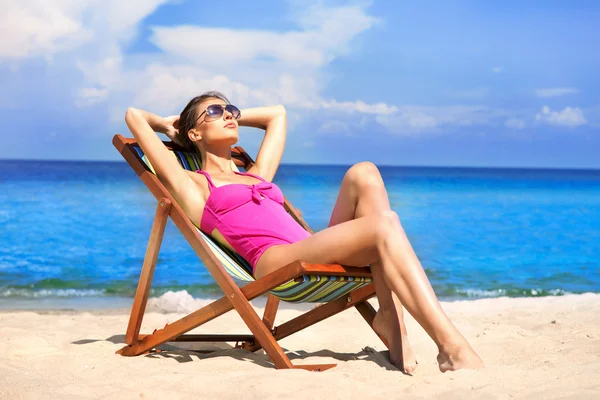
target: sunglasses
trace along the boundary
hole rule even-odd
[[[230,104],[225,105],[217,104],[212,104],[207,107],[201,114],[197,117],[196,124],[204,114],[204,121],[213,121],[218,119],[222,117],[225,110],[231,114],[235,120],[239,119],[241,115],[241,111],[235,106]]]

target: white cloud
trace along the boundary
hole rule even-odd
[[[323,98],[322,92],[327,81],[322,69],[334,60],[351,52],[355,37],[379,23],[378,19],[368,14],[367,5],[327,6],[320,1],[311,6],[301,1],[291,19],[290,28],[284,31],[220,28],[197,26],[150,27],[150,40],[161,51],[144,54],[127,55],[124,48],[139,33],[141,21],[167,0],[91,0],[84,2],[73,0],[49,0],[44,3],[25,0],[4,6],[0,22],[0,59],[17,60],[34,57],[51,57],[60,53],[62,64],[68,64],[76,76],[70,84],[75,103],[78,107],[107,105],[110,117],[121,122],[126,107],[132,105],[163,114],[178,113],[190,97],[208,90],[220,90],[242,107],[282,103],[291,108],[306,110],[326,109],[332,118],[318,126],[317,131],[347,133],[376,122],[395,133],[436,132],[445,127],[502,124],[518,126],[505,111],[481,106],[439,106],[397,105],[380,102],[368,103],[360,100],[344,101]],[[456,97],[464,99],[479,99],[487,95],[489,89],[482,87],[455,93]],[[356,124],[345,124],[339,116],[348,113],[359,113]],[[503,72],[503,67],[493,67],[493,73]],[[206,39],[218,36],[216,41]]]
[[[379,115],[374,119],[393,133],[404,134],[410,134],[424,132],[436,132],[443,127],[453,126],[458,127],[490,125],[495,124],[501,118],[507,117],[507,113],[502,110],[479,106],[408,106],[398,106],[396,111],[392,114],[388,115]]]
[[[169,27],[153,27],[150,41],[166,53],[204,66],[209,65],[226,66],[235,63],[276,64],[299,70],[306,68],[318,68],[330,62],[338,56],[347,52],[352,39],[375,24],[378,20],[374,17],[367,15],[361,6],[324,7],[320,5],[310,5],[296,17],[296,23],[303,29],[281,32],[262,30],[204,27],[188,25]],[[207,40],[207,38],[219,38],[219,40]]]
[[[548,106],[543,106],[540,112],[536,116],[536,120],[550,125],[571,127],[575,127],[586,124],[587,122],[582,110],[578,108],[566,107],[561,111],[551,111]]]
[[[137,31],[137,26],[140,21],[155,10],[158,6],[169,0],[129,0],[125,2],[120,0],[89,0],[85,1],[73,0],[28,0],[12,1],[0,2],[2,10],[0,17],[0,60],[21,60],[33,57],[50,57],[60,52],[64,53],[79,49],[78,57],[101,53],[107,48],[118,47],[118,43],[131,39]]]
[[[313,46],[310,39],[315,40],[314,34],[309,32],[291,32],[279,33],[267,31],[245,30],[240,30],[225,28],[208,28],[193,26],[179,26],[177,27],[153,27],[151,40],[154,44],[167,53],[189,60],[200,65],[223,65],[253,61],[257,59],[262,59],[272,62],[280,62],[290,64],[295,64],[299,67],[307,66],[311,67],[320,66],[327,62],[330,56],[317,46]],[[219,40],[207,40],[207,38],[219,38]]]
[[[276,103],[277,98],[269,98],[269,93],[253,89],[242,83],[231,80],[224,75],[215,75],[206,70],[194,66],[184,65],[178,65],[166,66],[158,64],[151,64],[144,69],[129,72],[129,86],[125,90],[136,93],[131,103],[136,106],[160,111],[173,112],[181,109],[189,99],[200,93],[217,88],[243,107],[251,103],[271,104]]]
[[[556,87],[552,88],[540,88],[535,90],[535,96],[542,98],[547,98],[558,97],[573,94],[579,93],[579,90],[577,88],[569,87]]]
[[[492,72],[495,73],[501,73],[504,69],[503,67],[497,66],[493,68],[492,67]]]
[[[166,53],[180,57],[202,65],[216,65],[221,66],[245,62],[283,65],[298,70],[305,68],[318,68],[330,62],[337,57],[348,52],[350,43],[357,35],[373,26],[379,19],[366,14],[362,6],[325,7],[320,5],[310,5],[296,17],[296,22],[302,29],[282,32],[263,30],[220,28],[212,28],[196,26],[153,27],[151,41]],[[206,39],[212,37],[220,38],[215,41]]]
[[[20,1],[2,1],[1,5],[2,11],[0,15],[0,60],[21,59],[33,56],[49,56],[59,51],[68,49],[90,39],[91,33],[83,28],[80,18],[83,8],[76,1],[60,0],[49,0],[42,2],[34,0],[22,0]]]
[[[163,53],[125,57],[118,46],[104,46],[105,50],[98,55],[88,57],[77,64],[86,77],[86,86],[108,90],[107,100],[115,107],[125,107],[132,104],[158,112],[172,113],[180,110],[183,102],[203,91],[219,89],[241,106],[252,106],[283,103],[287,106],[307,109],[339,106],[335,100],[327,101],[320,97],[325,80],[322,75],[323,67],[336,58],[349,52],[352,40],[359,34],[377,23],[377,19],[366,14],[363,6],[326,7],[320,4],[307,7],[294,15],[294,21],[299,28],[282,32],[194,26],[152,27],[151,40]],[[351,108],[371,112],[385,112],[386,105],[356,102]],[[218,41],[206,40],[218,36]]]
[[[101,89],[93,87],[85,88],[80,89],[76,103],[76,105],[80,107],[94,104],[102,101],[107,98],[108,94],[108,89]]]
[[[525,128],[526,126],[526,121],[520,118],[510,118],[505,121],[505,126],[512,129],[521,130]]]
[[[142,20],[167,0],[134,0],[124,3],[119,0],[91,0],[84,3],[73,0],[51,0],[42,4],[27,0],[24,6],[8,7],[8,21],[18,20],[31,12],[36,17],[20,31],[19,40],[3,38],[0,57],[31,57],[52,55],[58,53],[83,75],[83,82],[73,89],[75,104],[80,107],[95,106],[102,102],[110,104],[109,115],[120,122],[124,108],[132,105],[163,114],[178,113],[190,97],[208,90],[220,90],[242,107],[282,103],[291,108],[308,110],[327,109],[333,118],[321,124],[317,131],[350,134],[350,126],[338,117],[342,113],[358,113],[362,125],[376,121],[394,131],[433,131],[445,126],[486,125],[499,111],[480,107],[441,107],[399,106],[380,102],[371,104],[360,100],[344,101],[323,98],[322,93],[326,81],[322,69],[334,60],[351,52],[353,40],[360,34],[376,25],[380,21],[366,12],[367,5],[327,6],[320,2],[315,4],[297,3],[291,19],[290,29],[283,31],[240,29],[187,25],[167,27],[161,26],[150,27],[150,41],[161,50],[157,53],[124,55],[124,48],[137,33]],[[485,87],[456,93],[458,97],[465,99],[482,98],[488,93]],[[218,37],[217,42],[206,38]]]
[[[335,100],[330,100],[328,101],[321,101],[320,103],[308,105],[307,108],[320,108],[331,109],[346,112],[359,112],[368,114],[387,115],[395,113],[398,109],[396,106],[390,105],[383,103],[368,104],[362,101],[346,102],[339,102]]]

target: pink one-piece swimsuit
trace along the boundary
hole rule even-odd
[[[235,172],[240,175],[248,175],[262,181],[252,185],[246,184],[228,184],[216,187],[208,173],[201,170],[196,170],[206,177],[209,185],[210,194],[206,202],[201,221],[200,227],[203,232],[209,235],[216,229],[239,255],[249,262],[252,268],[252,275],[261,255],[270,247],[274,245],[295,243],[307,237],[311,234],[300,226],[286,211],[284,207],[284,197],[277,185],[266,181],[259,176],[248,173]]]

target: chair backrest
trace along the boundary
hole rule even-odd
[[[251,274],[252,269],[249,263],[237,253],[224,246],[211,237],[203,232],[196,226],[196,228],[204,240],[206,241],[213,253],[219,260],[228,273],[234,278],[241,281],[249,282],[254,280]],[[202,167],[200,154],[178,150],[171,150],[171,153],[183,168],[190,171],[196,171]],[[155,174],[155,171],[150,161],[141,148],[137,145],[129,145],[137,154],[149,171]],[[236,164],[232,160],[232,168],[237,171],[240,171]]]

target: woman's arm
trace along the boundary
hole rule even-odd
[[[186,204],[193,204],[203,198],[199,189],[187,173],[170,153],[156,134],[155,131],[164,133],[173,139],[175,130],[173,125],[177,117],[162,118],[145,111],[133,108],[129,108],[126,113],[125,120],[130,130],[140,146],[152,164],[158,178],[175,198],[187,213]]]
[[[272,181],[280,163],[284,151],[286,135],[286,111],[283,105],[245,109],[241,111],[241,117],[238,121],[240,126],[247,126],[259,128],[265,130],[265,135],[258,152],[255,165],[248,172],[256,174],[268,181]]]

